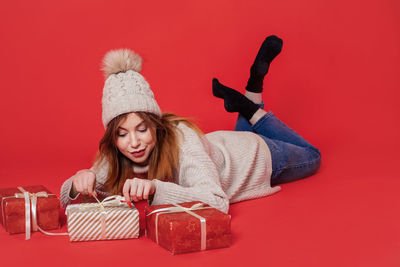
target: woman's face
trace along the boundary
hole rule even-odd
[[[128,114],[125,120],[119,126],[117,130],[117,136],[116,145],[120,152],[133,162],[139,164],[147,164],[147,161],[155,145],[155,140],[151,132],[150,125],[147,125],[137,114],[132,112]]]

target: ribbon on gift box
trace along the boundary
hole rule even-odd
[[[71,207],[73,206],[77,207],[80,211],[89,211],[97,208],[100,212],[100,218],[101,228],[100,239],[106,239],[107,237],[106,222],[107,215],[107,211],[104,207],[115,207],[124,206],[128,207],[128,205],[125,200],[125,198],[119,195],[115,195],[109,196],[104,199],[101,201],[94,195],[92,195],[96,200],[99,203],[84,203],[80,204],[70,205]]]
[[[199,219],[201,224],[201,250],[205,250],[206,248],[206,219],[203,217],[191,211],[213,208],[209,206],[205,207],[204,208],[204,203],[198,203],[193,205],[189,208],[184,207],[178,204],[173,204],[174,206],[172,207],[162,208],[154,210],[145,216],[148,216],[155,213],[156,213],[155,223],[156,239],[156,243],[159,244],[158,237],[158,216],[161,214],[172,213],[181,212],[185,212]]]
[[[107,197],[100,202],[97,198],[97,197],[93,195],[94,197],[98,202],[98,204],[101,210],[101,233],[100,238],[104,240],[106,237],[107,232],[106,229],[106,222],[107,212],[104,207],[114,207],[123,205],[128,206],[125,202],[123,197],[118,195],[115,195]]]
[[[48,193],[44,191],[39,192],[35,193],[31,193],[27,191],[22,187],[16,187],[23,193],[15,193],[15,197],[18,198],[24,198],[25,200],[25,226],[26,240],[30,240],[31,226],[32,225],[32,229],[33,231],[37,231],[39,228],[41,232],[42,231],[44,231],[38,226],[37,221],[37,198],[40,197],[48,197]],[[31,225],[31,202],[32,204],[32,223]]]
[[[94,195],[91,195],[96,199],[97,203],[90,203],[72,204],[78,206],[80,210],[89,210],[93,209],[93,205],[97,206],[100,210],[104,210],[105,207],[112,207],[125,206],[129,206],[126,202],[124,197],[119,195],[115,195],[109,196],[105,198],[101,201]]]
[[[38,231],[38,230],[45,234],[50,235],[65,235],[65,233],[51,233],[47,232],[40,228],[40,227],[37,222],[37,198],[40,197],[46,197],[46,198],[50,195],[55,195],[53,194],[49,194],[45,191],[41,191],[36,193],[31,193],[27,191],[22,187],[17,187],[21,192],[22,193],[17,193],[12,197],[19,198],[24,198],[25,200],[25,235],[26,233],[25,239],[28,240],[30,239],[31,229],[34,231]],[[31,219],[31,211],[32,213],[32,222]]]

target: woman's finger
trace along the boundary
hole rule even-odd
[[[149,194],[151,187],[151,183],[146,183],[144,187],[143,194],[143,199],[147,200],[149,196]]]
[[[126,202],[129,203],[131,202],[130,195],[130,183],[131,179],[127,179],[124,184],[122,192]]]
[[[136,202],[138,201],[137,194],[138,180],[139,179],[135,178],[131,180],[130,185],[130,198],[131,200]]]
[[[75,178],[74,183],[75,186],[76,192],[81,193],[82,193],[82,183],[81,179],[76,179]]]
[[[137,198],[138,200],[142,200],[143,198],[143,196],[144,182],[142,179],[138,180],[137,190],[136,192]]]
[[[89,194],[90,195],[94,194],[94,185],[95,179],[93,175],[89,175],[88,179],[87,180],[87,187],[88,185],[87,189]]]
[[[87,177],[85,177],[81,180],[83,180],[83,193],[87,195],[88,193],[88,181]]]

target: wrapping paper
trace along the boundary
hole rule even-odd
[[[68,205],[66,209],[69,237],[71,241],[79,241],[102,240],[118,239],[139,238],[139,211],[135,208],[130,208],[126,203],[122,203],[120,198],[117,198],[115,202],[110,204],[90,203]],[[107,197],[102,203],[108,199]]]
[[[230,216],[206,204],[198,202],[179,203],[178,207],[174,205],[164,205],[150,206],[146,207],[146,236],[166,249],[173,254],[175,254],[219,248],[231,246]],[[179,206],[186,208],[195,207],[193,210],[186,211]],[[173,213],[165,209],[172,208]]]
[[[25,233],[27,228],[26,226],[25,209],[25,198],[21,197],[22,191],[16,187],[12,188],[0,188],[0,221],[8,233],[12,234],[19,233]],[[22,189],[32,194],[40,192],[45,192],[46,197],[37,196],[36,212],[32,210],[30,213],[30,217],[29,224],[33,224],[33,216],[35,212],[37,216],[36,220],[37,224],[43,230],[59,229],[59,217],[60,203],[56,195],[52,194],[47,188],[42,185],[36,185],[34,186],[22,186]],[[19,198],[15,195],[19,195]],[[32,209],[32,203],[30,203]]]

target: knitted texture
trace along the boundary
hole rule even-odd
[[[106,81],[104,86],[102,102],[103,110],[102,109],[103,124],[105,128],[112,119],[119,115],[130,112],[136,112],[140,111],[153,113],[159,116],[162,114],[148,83],[142,75],[129,69],[127,72],[123,72],[116,74],[110,75]]]
[[[132,112],[149,112],[161,116],[162,114],[148,83],[142,75],[137,71],[140,71],[142,66],[142,60],[140,56],[132,51],[127,49],[121,49],[117,50],[112,50],[107,53],[103,60],[103,69],[105,73],[106,81],[103,89],[102,106],[102,119],[104,127],[106,128],[108,123],[114,118],[122,114]]]
[[[181,122],[178,127],[183,134],[180,139],[179,164],[174,183],[155,180],[156,189],[151,205],[170,204],[194,201],[201,201],[227,213],[229,208],[229,204],[241,201],[270,195],[280,190],[280,186],[270,187],[270,180],[272,169],[271,155],[268,146],[262,138],[251,132],[219,131],[200,136]],[[96,171],[96,187],[103,191],[102,186],[105,182],[108,167],[105,162]],[[71,187],[71,178],[64,183],[61,190],[60,199],[64,207],[70,202],[69,194]]]

